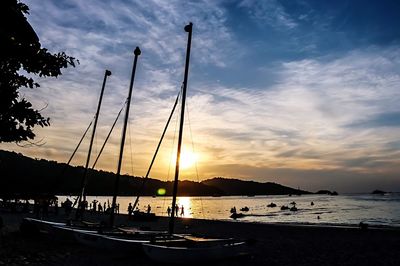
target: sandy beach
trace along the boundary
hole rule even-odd
[[[176,233],[190,233],[203,236],[216,237],[234,237],[239,239],[250,240],[256,242],[250,247],[251,255],[215,263],[212,265],[400,265],[400,230],[395,228],[369,228],[365,230],[348,227],[333,227],[263,224],[205,220],[183,218],[176,221]],[[156,265],[145,256],[119,255],[110,251],[97,250],[76,244],[64,243],[56,239],[42,235],[28,238],[19,231],[19,226],[23,217],[31,216],[29,214],[15,213],[1,213],[4,223],[1,236],[0,265]],[[167,217],[161,217],[155,222],[130,222],[126,215],[117,215],[117,224],[153,229],[167,229]],[[105,215],[95,214],[87,214],[86,219],[90,221],[95,221],[99,219],[106,219]],[[62,221],[66,217],[50,215],[49,220]]]

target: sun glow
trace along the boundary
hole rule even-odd
[[[183,150],[182,154],[181,155],[180,161],[180,165],[182,169],[186,169],[193,166],[196,162],[197,160],[197,156],[196,154],[192,152],[187,150]]]
[[[183,147],[180,157],[180,168],[183,169],[187,169],[194,166],[198,160],[198,155],[185,147]],[[176,161],[176,155],[171,158],[171,164],[174,165]]]

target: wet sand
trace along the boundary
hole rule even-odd
[[[206,220],[179,218],[176,224],[176,233],[192,233],[200,236],[217,237],[233,237],[246,240],[250,239],[255,242],[250,248],[251,254],[244,257],[214,263],[211,265],[400,265],[400,230],[395,228],[361,230],[357,228],[261,224]],[[43,236],[28,237],[19,232],[19,226],[22,219],[30,214],[0,213],[4,221],[0,243],[0,265],[157,265],[144,256],[119,255],[115,252],[92,249],[78,244],[64,243],[50,237]],[[130,222],[126,215],[117,215],[116,224],[153,229],[167,229],[168,222],[166,217],[161,217],[155,222]],[[97,215],[88,214],[86,220],[93,221],[108,218],[104,215]],[[63,215],[55,216],[50,214],[49,220],[60,221],[64,220]]]

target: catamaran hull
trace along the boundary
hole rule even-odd
[[[158,262],[167,263],[181,263],[179,264],[200,262],[221,260],[234,257],[239,256],[244,254],[245,242],[238,242],[232,243],[219,244],[202,247],[173,247],[161,245],[147,244],[143,244],[143,249],[145,253],[148,257],[154,261]]]
[[[43,220],[31,218],[24,218],[22,224],[21,223],[21,230],[25,230],[22,227],[27,228],[32,231],[38,233],[42,233],[59,241],[66,242],[76,242],[76,238],[74,234],[74,230],[78,230],[82,232],[88,232],[86,233],[94,232],[95,229],[89,230],[79,229],[69,226],[64,223],[54,222]]]
[[[65,223],[54,222],[50,221],[37,219],[33,218],[24,218],[21,224],[21,231],[23,231],[27,233],[41,233],[49,235],[53,235],[57,236],[57,235],[54,229],[55,226],[60,227],[66,226]]]
[[[75,236],[76,241],[82,244],[93,248],[109,250],[114,252],[127,254],[134,253],[138,253],[142,252],[142,244],[150,243],[150,240],[123,239],[123,238],[112,237],[96,233],[80,232],[76,231],[74,236]]]

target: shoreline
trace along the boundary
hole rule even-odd
[[[277,223],[272,224],[185,218],[178,218],[175,225],[176,233],[182,233],[208,237],[227,238],[231,237],[242,240],[251,240],[255,243],[251,248],[251,254],[247,257],[213,263],[212,265],[329,265],[400,265],[400,230],[396,228],[370,228],[363,230],[357,227],[325,226],[283,224]],[[34,217],[30,214],[16,213],[0,213],[4,221],[0,253],[0,265],[21,265],[27,261],[32,264],[39,265],[132,265],[132,259],[129,255],[121,258],[109,251],[97,250],[76,244],[66,244],[45,236],[25,238],[19,231],[20,221],[25,217]],[[168,217],[161,217],[155,222],[139,222],[129,221],[127,214],[117,214],[115,224],[155,230],[165,230],[168,226]],[[88,221],[99,221],[109,218],[105,215],[88,213],[86,217]],[[135,258],[135,265],[155,265],[148,258],[142,256]],[[48,220],[59,221],[65,220],[65,215],[59,214],[58,216],[50,215]],[[37,254],[42,254],[39,262],[35,260]]]
[[[177,223],[184,223],[184,221],[203,222],[215,222],[239,224],[274,226],[279,227],[287,227],[310,228],[322,228],[330,229],[328,228],[345,229],[352,229],[356,230],[360,229],[360,224],[330,223],[285,222],[269,222],[247,221],[229,218],[225,219],[210,219],[202,218],[180,217],[176,217]],[[381,225],[366,223],[368,229],[373,230],[379,230],[400,231],[400,226],[392,225]],[[86,218],[88,218],[90,222],[95,222],[101,220],[107,221],[108,214],[104,213],[93,213],[90,211],[86,211]],[[2,211],[0,208],[0,216],[26,217],[37,218],[31,212],[27,213],[19,212]],[[48,219],[54,221],[61,222],[66,221],[66,217],[62,214],[63,210],[60,207],[60,214],[56,216],[50,213],[49,217],[42,219],[44,220]],[[124,220],[128,221],[128,214],[123,213],[116,214],[117,223]],[[165,224],[168,224],[169,216],[157,216],[158,221],[155,223],[158,224],[162,219]],[[154,222],[144,221],[146,222],[134,221],[134,223],[143,224],[152,224],[154,227]],[[15,224],[12,230],[16,230]],[[74,212],[77,209],[73,209]],[[22,218],[20,218],[21,222]]]

